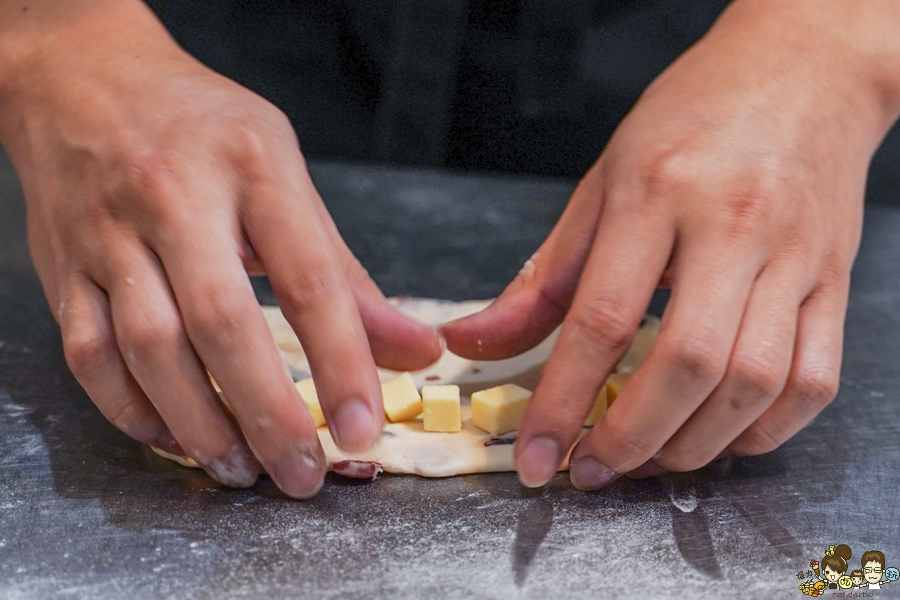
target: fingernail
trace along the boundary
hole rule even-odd
[[[186,453],[168,429],[167,429],[161,433],[156,440],[153,445],[160,449],[172,454],[180,456],[187,456]]]
[[[462,317],[443,323],[437,326],[436,329],[441,336],[445,338],[445,331],[450,330],[454,328],[460,323],[467,320],[470,317]]]
[[[590,456],[586,456],[573,461],[570,466],[570,479],[574,487],[580,490],[587,491],[598,489],[610,483],[618,478],[620,474],[605,466]]]
[[[349,452],[359,452],[368,449],[380,438],[381,432],[378,427],[374,416],[368,405],[360,399],[351,399],[346,401],[338,407],[334,429],[335,441],[340,448]]]
[[[259,473],[259,464],[249,451],[242,446],[236,445],[222,458],[212,461],[206,468],[216,480],[230,487],[244,488],[252,486],[257,480]]]
[[[323,485],[323,473],[319,461],[309,454],[303,451],[298,450],[280,462],[270,474],[272,478],[282,491],[293,498],[304,499],[314,496]]]
[[[554,440],[544,437],[536,437],[529,441],[516,463],[519,478],[524,487],[535,488],[545,485],[556,474],[561,462],[559,446]]]

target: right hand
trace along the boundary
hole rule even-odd
[[[282,112],[256,94],[209,70],[176,46],[145,6],[135,3],[106,3],[104,11],[87,10],[68,21],[41,18],[40,10],[53,11],[50,3],[36,3],[31,13],[34,48],[27,65],[2,83],[0,134],[21,178],[26,198],[31,252],[49,302],[61,328],[66,359],[79,382],[110,422],[135,439],[193,459],[215,479],[233,487],[251,486],[263,468],[292,497],[310,497],[320,488],[326,466],[312,419],[305,410],[256,301],[247,272],[266,272],[282,309],[306,349],[328,424],[338,445],[349,452],[363,450],[379,439],[384,419],[375,361],[392,369],[420,369],[438,358],[442,348],[438,333],[395,312],[343,242],[309,176],[292,127]],[[233,415],[221,403],[206,372],[219,382]]]

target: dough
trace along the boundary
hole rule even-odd
[[[473,426],[469,401],[473,392],[508,383],[514,383],[530,390],[534,389],[558,336],[558,330],[532,350],[513,358],[496,361],[473,361],[446,352],[435,365],[411,374],[416,386],[457,384],[460,388],[462,429],[459,433],[424,432],[421,418],[407,422],[386,424],[381,442],[367,452],[350,454],[337,448],[326,426],[317,431],[330,469],[347,477],[370,478],[383,471],[433,477],[443,477],[473,473],[513,471],[513,443],[517,432],[494,437]],[[459,302],[412,298],[391,298],[391,303],[405,313],[429,325],[437,325],[480,311],[489,305],[492,300]],[[277,307],[263,307],[263,312],[278,345],[296,380],[310,377],[309,365],[298,339]],[[616,369],[632,373],[648,354],[659,329],[659,320],[649,315],[643,322],[631,348]],[[191,461],[169,455],[154,448],[156,453],[188,466],[197,466]],[[379,369],[379,376],[383,382],[397,376],[398,372]],[[568,466],[567,458],[560,468],[564,471]]]

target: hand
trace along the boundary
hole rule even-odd
[[[822,29],[814,16],[823,3],[737,2],[706,37],[662,74],[647,90],[618,129],[597,163],[579,183],[557,227],[500,298],[482,313],[442,327],[451,351],[464,356],[496,359],[518,354],[540,342],[562,321],[561,333],[519,431],[515,452],[518,472],[524,485],[540,486],[550,479],[577,438],[597,390],[625,352],[657,285],[671,285],[672,291],[655,348],[605,416],[572,451],[570,476],[580,489],[597,489],[624,473],[641,475],[698,469],[724,453],[745,457],[771,451],[798,431],[835,397],[839,381],[843,327],[851,268],[859,243],[868,162],[896,114],[896,100],[872,83],[868,48],[826,35],[829,30],[857,40],[880,40],[873,24],[865,37],[855,30],[859,17],[847,3],[827,5],[840,25]]]
[[[35,265],[62,331],[66,359],[78,380],[110,422],[135,439],[192,458],[217,480],[231,486],[250,486],[263,467],[289,496],[307,497],[319,490],[326,465],[313,423],[300,399],[254,297],[246,271],[266,272],[287,318],[307,350],[324,411],[337,444],[349,451],[366,449],[379,438],[383,423],[379,381],[373,360],[395,369],[420,369],[439,357],[442,343],[436,332],[395,312],[342,241],[310,179],[290,123],[282,113],[260,97],[204,67],[179,49],[140,3],[113,2],[98,11],[88,9],[71,21],[48,21],[28,67],[5,81],[0,132],[20,175],[27,200],[30,245]],[[234,415],[221,404],[206,371],[219,383]],[[57,8],[36,2],[29,14],[36,18]]]

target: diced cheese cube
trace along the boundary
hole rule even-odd
[[[611,406],[632,376],[632,373],[619,372],[611,374],[606,383],[607,397],[607,405]]]
[[[608,407],[607,400],[607,386],[605,382],[600,388],[595,399],[591,410],[586,419],[585,426],[590,427],[599,421],[605,413]]]
[[[441,386],[424,386],[421,393],[423,409],[423,427],[425,431],[434,432],[459,432],[461,428],[460,399],[460,391],[458,385],[445,385]]]
[[[302,398],[307,409],[311,415],[317,428],[327,424],[318,398],[318,394],[314,384],[313,378],[308,378],[294,383]]]
[[[382,393],[385,412],[389,420],[393,423],[412,420],[422,412],[422,400],[410,373],[404,373],[382,384]]]
[[[514,384],[507,384],[477,392],[471,395],[473,424],[493,436],[497,436],[512,431],[517,430],[529,402],[532,396],[532,392]]]

